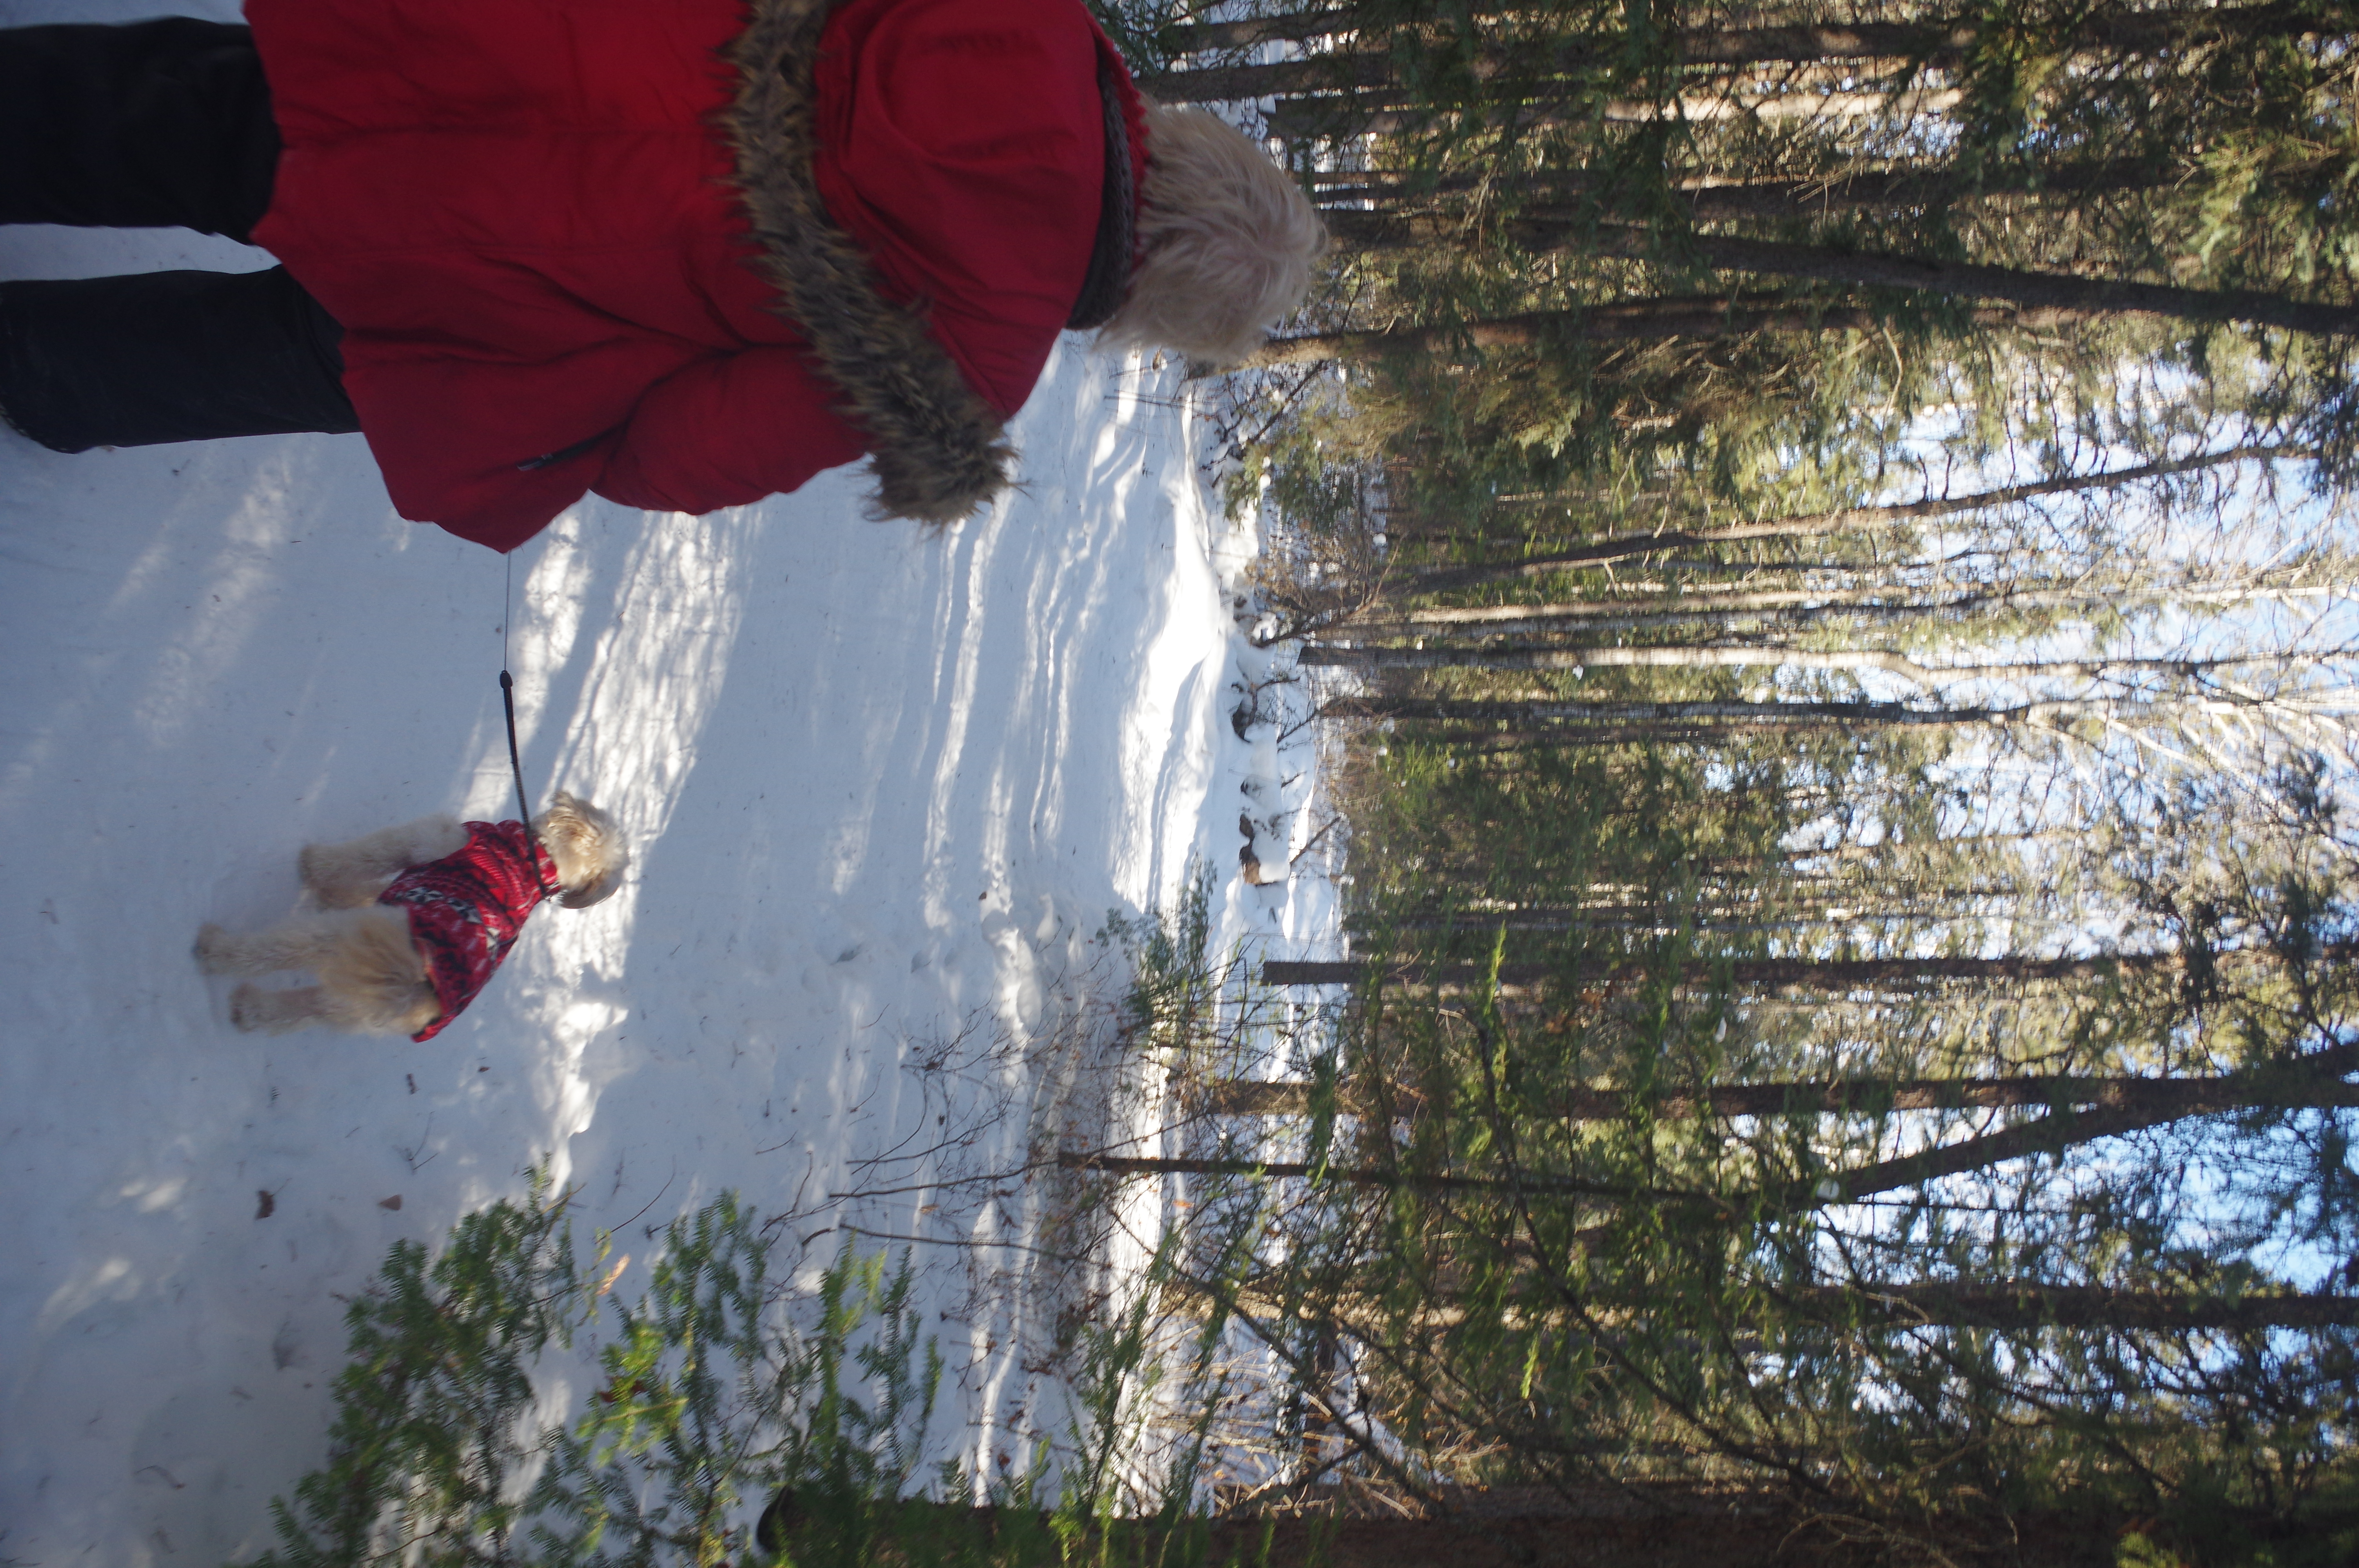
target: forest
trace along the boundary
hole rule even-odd
[[[1287,522],[1252,610],[1258,642],[1292,651],[1334,769],[1350,876],[1348,954],[1269,964],[1169,1023],[1191,1087],[1187,1156],[1076,1159],[1111,1183],[1160,1180],[1189,1196],[1165,1300],[1264,1366],[1205,1426],[1237,1508],[1330,1516],[1343,1561],[2329,1564],[2359,1553],[2359,1171],[2354,1171],[2354,622],[2359,14],[2340,4],[1369,4],[1114,17],[1150,95],[1258,119],[1326,210],[1334,268],[1315,305],[1233,382],[1231,502]],[[1418,1519],[1492,1519],[1436,1555]]]

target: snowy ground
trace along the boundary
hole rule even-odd
[[[328,1384],[342,1358],[341,1305],[398,1237],[435,1240],[467,1209],[519,1191],[533,1161],[579,1186],[585,1224],[636,1230],[735,1186],[766,1210],[812,1206],[858,1158],[900,1143],[922,1111],[908,1059],[979,1017],[1020,1029],[1092,964],[1106,912],[1161,906],[1201,859],[1231,936],[1316,925],[1323,899],[1239,881],[1239,803],[1299,842],[1263,727],[1236,734],[1238,654],[1221,574],[1239,543],[1204,499],[1178,379],[1065,344],[1018,425],[1026,492],[941,541],[858,520],[852,478],[702,520],[584,504],[516,555],[510,661],[520,684],[526,773],[538,794],[562,784],[616,810],[638,849],[625,891],[592,912],[544,911],[487,995],[432,1044],[239,1035],[187,950],[201,921],[254,926],[292,908],[296,848],[434,811],[513,816],[495,684],[506,613],[500,558],[393,514],[359,438],[294,438],[61,458],[0,436],[0,1560],[28,1563],[212,1563],[266,1542],[266,1500],[321,1457]],[[257,263],[255,254],[179,236],[0,230],[0,277]],[[0,24],[107,13],[55,4],[0,5]]]

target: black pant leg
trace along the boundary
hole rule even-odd
[[[0,283],[0,416],[34,439],[59,450],[299,431],[350,432],[359,427],[341,384],[340,327],[281,269],[252,274],[179,272],[83,280]],[[172,16],[127,26],[61,25],[0,30],[0,222],[190,229],[245,241],[269,205],[280,145],[258,56],[245,27]]]
[[[359,425],[341,383],[340,327],[282,268],[245,274],[178,271],[81,280],[0,282],[0,416],[35,441],[60,451],[266,434],[357,431]]]
[[[267,208],[280,145],[258,56],[246,27],[168,16],[127,26],[60,25],[0,30],[0,223],[40,222],[83,226],[182,227],[245,241]]]

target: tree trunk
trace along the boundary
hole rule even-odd
[[[1726,745],[1731,732],[1726,727],[1703,723],[1636,723],[1561,728],[1441,728],[1420,732],[1424,739],[1465,754],[1510,754],[1639,746]],[[1778,733],[1786,737],[1841,730],[1845,725],[1838,719],[1814,717],[1779,727]]]
[[[2028,903],[2025,892],[1949,892],[1938,889],[1923,892],[1908,905],[1882,908],[1853,900],[1839,903],[1824,901],[1734,902],[1672,908],[1643,903],[1623,904],[1598,903],[1561,911],[1541,909],[1494,915],[1476,922],[1451,916],[1405,916],[1387,921],[1385,929],[1398,933],[1467,932],[1560,935],[1573,931],[1629,933],[1665,937],[1687,932],[1722,936],[1733,935],[1781,935],[1877,922],[1951,918],[1980,919],[2000,901]],[[1430,860],[1428,869],[1439,874],[1450,868]]]
[[[1669,44],[1669,66],[1743,66],[1875,59],[1935,64],[1957,63],[1977,40],[1980,30],[1973,20],[1732,27],[1680,35]],[[2086,18],[2064,42],[2068,50],[2147,53],[2226,38],[2249,38],[2321,30],[2347,30],[2339,14],[2299,1],[2205,10],[2102,12]],[[1256,64],[1177,70],[1140,78],[1148,95],[1171,103],[1229,102],[1301,93],[1399,86],[1389,51],[1354,50]],[[1628,42],[1620,32],[1602,31],[1554,44],[1505,43],[1480,47],[1472,64],[1474,77],[1518,92],[1562,92],[1559,78],[1584,79],[1625,66]],[[1321,12],[1299,38],[1338,31]]]
[[[1658,99],[1620,99],[1592,104],[1583,83],[1570,94],[1556,81],[1493,83],[1488,97],[1515,104],[1504,120],[1517,133],[1561,127],[1586,128],[1595,118],[1616,124],[1651,125],[1674,118],[1688,122],[1724,122],[1749,119],[1765,123],[1882,118],[1897,121],[1946,113],[1966,101],[1963,90],[1913,88],[1740,95],[1741,78],[1725,77],[1721,92]],[[1285,97],[1265,116],[1265,128],[1271,137],[1294,142],[1405,135],[1433,124],[1437,111],[1419,108],[1406,91],[1375,87],[1350,94]]]
[[[1406,352],[1431,354],[1463,348],[1526,348],[1551,337],[1563,341],[1614,341],[1740,337],[1757,332],[1819,332],[1875,330],[1882,313],[1861,306],[1753,306],[1732,297],[1704,296],[1622,300],[1576,309],[1527,313],[1449,325],[1310,333],[1274,339],[1233,368],[1251,368]],[[2049,330],[2114,314],[2148,314],[2193,320],[2241,320],[2319,334],[2359,331],[2359,306],[2318,304],[2239,291],[2207,291],[1940,263],[1915,267],[1910,258],[1862,257],[1821,251],[1826,264],[1794,262],[1785,274],[2011,301],[2006,307],[1973,307],[1966,314],[1976,327]],[[1770,245],[1768,242],[1702,240],[1697,243],[1723,251],[1740,246],[1758,261],[1771,249],[1790,253],[1815,252],[1817,247]]]
[[[2168,172],[2144,161],[2122,160],[2060,165],[2039,172],[2036,184],[2030,175],[2008,174],[1972,183],[1955,175],[1901,171],[1875,171],[1827,179],[1745,181],[1700,187],[1681,194],[1694,222],[1710,222],[1748,218],[1783,219],[1864,208],[1945,207],[1962,200],[2006,196],[2090,196],[2157,189],[2170,183]]]
[[[2359,307],[2240,290],[2209,290],[1943,261],[1923,256],[1840,252],[1821,246],[1713,235],[1694,235],[1680,243],[1715,269],[1936,294],[1947,297],[2006,301],[2020,308],[2069,312],[2082,319],[2101,315],[2138,315],[2196,322],[2241,322],[2314,334],[2339,334],[2359,330]],[[1642,255],[1653,249],[1652,236],[1633,229],[1599,232],[1606,254]]]
[[[1726,174],[1674,176],[1668,186],[1698,222],[1753,217],[1799,217],[1863,207],[1939,207],[1974,198],[2048,195],[2083,196],[2176,188],[2184,175],[2170,166],[2146,158],[2065,162],[1995,171],[1971,178],[1941,167],[1903,165],[1815,178]],[[1312,193],[1321,200],[1376,203],[1378,211],[1342,206],[1326,214],[1341,240],[1373,249],[1463,232],[1464,220],[1425,214],[1423,231],[1388,227],[1398,219],[1383,209],[1487,189],[1489,176],[1469,172],[1442,174],[1415,169],[1359,168],[1315,171],[1310,177]],[[1564,205],[1604,189],[1584,170],[1550,168],[1524,171],[1515,185],[1525,214],[1542,202]],[[2276,177],[2318,173],[2330,160],[2289,162],[2271,166]]]
[[[1907,1330],[1910,1327],[1973,1327],[2022,1335],[2058,1326],[2119,1332],[2260,1332],[2277,1327],[2359,1327],[2359,1296],[2282,1290],[2240,1294],[2198,1294],[2179,1290],[2124,1290],[2107,1285],[2045,1285],[2028,1281],[1944,1282],[1923,1285],[1785,1285],[1768,1293],[1802,1319],[1866,1330]],[[1378,1339],[1402,1326],[1371,1303],[1353,1302],[1294,1314],[1327,1323],[1360,1339]],[[1580,1292],[1584,1305],[1622,1314],[1645,1310],[1655,1297],[1588,1282]],[[1461,1327],[1471,1314],[1445,1299],[1408,1313],[1408,1325],[1420,1333]],[[1519,1331],[1538,1328],[1549,1314],[1507,1308],[1497,1319]],[[1235,1303],[1257,1315],[1287,1315],[1280,1303],[1256,1294]]]
[[[2028,1334],[2051,1327],[2121,1332],[2217,1330],[2256,1332],[2275,1328],[2326,1328],[2359,1325],[2359,1295],[2274,1290],[2217,1294],[2003,1280],[1895,1283],[1867,1282],[1771,1287],[1767,1294],[1799,1317],[1831,1325],[1872,1329],[1969,1328]],[[1353,1303],[1343,1311],[1298,1305],[1293,1315],[1322,1321],[1363,1340],[1378,1340],[1401,1325],[1373,1306]],[[1661,1300],[1655,1292],[1592,1283],[1581,1289],[1582,1305],[1622,1314],[1644,1314]],[[1446,1298],[1410,1314],[1408,1323],[1419,1331],[1448,1330],[1463,1325],[1472,1314]],[[1285,1303],[1259,1292],[1239,1296],[1234,1304],[1261,1316],[1287,1316]],[[1509,1308],[1501,1316],[1509,1325],[1528,1331],[1548,1315]]]
[[[2251,706],[2207,697],[2174,697],[2155,701],[2117,701],[2102,698],[2045,700],[2012,706],[1914,707],[1897,702],[1852,701],[1752,702],[1729,699],[1655,702],[1598,701],[1496,701],[1378,697],[1333,699],[1317,710],[1317,717],[1493,725],[1528,730],[1564,725],[1568,740],[1584,739],[1584,726],[1615,724],[1626,737],[1704,725],[1722,734],[1746,728],[1775,730],[1836,725],[1851,728],[1940,729],[1971,726],[2051,730],[2083,719],[2145,720],[2170,714],[2253,714]]]
[[[2034,1121],[1860,1169],[1799,1180],[1779,1190],[1755,1195],[1775,1217],[1811,1211],[1992,1166],[2036,1153],[2057,1153],[2070,1145],[2118,1135],[2194,1115],[2247,1108],[2307,1105],[2312,1093],[2350,1087],[2339,1080],[2359,1067],[2359,1044],[2344,1044],[2202,1081],[2200,1094],[2178,1102],[2111,1104],[2085,1111],[2056,1110]],[[1740,1195],[1683,1202],[1682,1206],[1707,1218],[1734,1215],[1750,1206]],[[1574,1233],[1575,1243],[1592,1250],[1611,1239],[1612,1227],[1601,1223]],[[2337,945],[2359,949],[2359,942]]]
[[[1472,669],[1532,672],[1582,670],[1591,667],[1696,668],[1786,667],[1838,671],[1880,671],[1928,688],[1953,679],[2024,681],[2036,679],[2097,680],[2129,672],[2175,675],[2187,678],[2222,669],[2270,664],[2281,668],[2298,667],[2316,657],[2274,654],[2228,659],[2135,657],[2109,660],[2064,660],[1926,666],[1902,654],[1878,649],[1810,650],[1772,643],[1632,645],[1571,643],[1521,647],[1310,645],[1299,656],[1301,666],[1389,670]]]
[[[1969,981],[1987,984],[2093,979],[2127,974],[2176,974],[2185,968],[2178,952],[2141,951],[2082,957],[1923,957],[1853,959],[1762,958],[1720,960],[1690,959],[1672,972],[1675,979],[1702,979],[1724,973],[1734,986],[1747,989],[1787,989],[1842,992],[1893,984]],[[1481,983],[1488,967],[1467,964],[1430,967],[1375,965],[1362,960],[1271,960],[1262,965],[1261,984],[1272,987],[1363,984],[1373,979],[1410,985]],[[1659,967],[1640,959],[1605,964],[1506,963],[1497,970],[1502,982],[1527,984],[1559,979],[1571,985],[1606,987],[1628,983],[1657,973]],[[2339,962],[2359,956],[2359,937],[2322,944],[2321,960]],[[2241,949],[2213,958],[2217,965],[2262,954]]]
[[[2207,1080],[2179,1080],[2192,1091],[2110,1101],[2086,1110],[2056,1109],[2043,1117],[1962,1141],[1855,1169],[1797,1181],[1773,1198],[1781,1208],[1813,1208],[1843,1204],[1884,1192],[1908,1188],[2035,1154],[2057,1154],[2069,1146],[2147,1129],[2188,1117],[2266,1106],[2283,1107],[2310,1104],[2310,1095],[2359,1068],[2359,1044],[2346,1044]]]
[[[2097,958],[2032,959],[2017,957],[1834,960],[1769,959],[1733,960],[1721,967],[1691,962],[1678,972],[1701,978],[1724,968],[1734,985],[1846,991],[1876,985],[1957,980],[2037,981],[2095,978],[2121,971],[2176,968],[2178,955],[2136,954]],[[1271,960],[1262,966],[1261,983],[1268,987],[1359,985],[1379,977],[1391,983],[1468,986],[1480,983],[1489,970],[1474,965],[1445,966],[1438,968],[1386,968],[1357,960]],[[1654,966],[1636,960],[1612,965],[1571,967],[1538,963],[1503,963],[1496,971],[1502,984],[1527,985],[1562,977],[1575,984],[1609,987],[1642,979],[1655,971]]]
[[[1725,593],[1689,588],[1651,596],[1537,603],[1403,609],[1380,605],[1369,619],[1336,622],[1330,629],[1368,637],[1412,637],[1440,634],[1517,635],[1636,629],[1685,622],[1772,622],[1799,625],[1847,617],[1880,622],[1924,616],[1953,621],[1978,613],[2049,610],[2093,614],[2147,606],[2218,606],[2327,598],[2349,590],[2354,584],[2340,578],[2288,589],[2263,580],[2235,587],[2162,587],[2085,582],[2065,589],[1999,586],[1938,600],[1911,597],[1917,591],[1900,583],[1850,589],[1756,590]]]
[[[1593,667],[1791,667],[1852,671],[1881,670],[1926,685],[1933,674],[1902,655],[1876,650],[1799,650],[1772,645],[1669,645],[1650,647],[1598,644],[1495,649],[1449,647],[1335,646],[1316,643],[1303,648],[1299,662],[1304,667],[1432,670],[1449,668],[1474,668],[1501,671],[1558,671]]]
[[[1804,333],[1876,330],[1885,319],[1878,311],[1858,306],[1751,306],[1732,296],[1697,296],[1630,299],[1565,310],[1535,312],[1454,324],[1303,334],[1272,340],[1230,370],[1403,353],[1433,354],[1470,347],[1479,350],[1526,348],[1545,341],[1622,341],[1733,338],[1769,331]],[[2009,308],[1981,308],[1967,312],[1973,325],[2049,330],[2082,320],[2087,313],[2065,309],[2020,310]]]
[[[1942,1282],[1919,1284],[1802,1287],[1776,1291],[1774,1294],[1817,1317],[1879,1322],[1897,1328],[1916,1325],[2027,1332],[2051,1327],[2128,1331],[2226,1331],[2253,1333],[2273,1328],[2359,1327],[2359,1296],[2325,1293],[2258,1292],[2216,1296],[2090,1286],[2049,1285],[2023,1282]]]
[[[2359,307],[2238,290],[2208,290],[1946,261],[1923,256],[1838,251],[1821,246],[1712,234],[1694,234],[1660,248],[1667,260],[1687,253],[1717,270],[2003,301],[2023,308],[2064,310],[2081,315],[2131,314],[2192,321],[2235,321],[2312,333],[2346,333],[2359,329]],[[1569,250],[1636,258],[1658,254],[1659,241],[1651,232],[1618,226],[1589,227],[1570,220],[1527,215],[1503,223],[1500,231],[1525,250],[1541,254]],[[1388,250],[1449,241],[1463,231],[1447,219],[1332,211],[1325,215],[1331,231],[1344,243],[1364,250]]]
[[[1516,1189],[1622,1200],[1647,1197],[1669,1197],[1676,1201],[1690,1201],[1688,1195],[1632,1189],[1627,1184],[1613,1184],[1550,1174],[1535,1174],[1515,1183],[1501,1177],[1440,1173],[1421,1173],[1374,1167],[1320,1166],[1321,1180],[1345,1184],[1422,1191],[1504,1191]],[[1225,1158],[1121,1156],[1089,1151],[1060,1151],[1055,1162],[1060,1169],[1118,1175],[1233,1175],[1299,1180],[1311,1175],[1314,1167],[1305,1162]]]
[[[891,1506],[876,1562],[909,1561],[897,1539],[929,1541],[938,1554],[971,1561],[1251,1563],[1262,1568],[1875,1568],[1928,1555],[1901,1542],[1938,1540],[1938,1560],[1962,1568],[2115,1568],[2122,1532],[2154,1522],[2093,1508],[2082,1512],[1950,1511],[1877,1525],[1870,1545],[1854,1537],[1870,1519],[1854,1503],[1840,1505],[1845,1530],[1827,1528],[1825,1506],[1804,1508],[1784,1488],[1729,1482],[1697,1484],[1618,1479],[1606,1483],[1563,1482],[1549,1488],[1430,1487],[1408,1501],[1424,1516],[1389,1510],[1377,1517],[1338,1517],[1314,1498],[1295,1497],[1296,1511],[1191,1521],[1172,1531],[1160,1520],[1127,1519],[1093,1526],[1077,1541],[1059,1536],[1045,1512],[912,1500]],[[797,1548],[803,1524],[788,1493],[765,1514],[791,1520],[768,1542],[770,1551]],[[2256,1515],[2246,1533],[2255,1540],[2286,1533],[2274,1518]],[[796,1551],[798,1563],[818,1549]]]
[[[1248,1562],[1272,1568],[1868,1568],[1881,1558],[1840,1541],[1799,1510],[1723,1493],[1706,1509],[1673,1513],[1651,1509],[1644,1487],[1630,1487],[1620,1514],[1480,1515],[1429,1519],[1291,1518],[1217,1525],[1205,1562]],[[2005,1554],[1946,1539],[1944,1559],[1963,1567],[1985,1562],[2017,1568],[2111,1568],[2110,1536],[2094,1530],[2065,1545],[2024,1541]]]
[[[1844,508],[1710,528],[1615,535],[1551,555],[1520,561],[1424,572],[1387,589],[1387,597],[1403,597],[1538,577],[1563,570],[1604,565],[1678,548],[1696,548],[1768,538],[1805,538],[1886,527],[2019,503],[2049,496],[2111,488],[2254,459],[2308,459],[2309,451],[2275,443],[2254,443],[2085,475],[2068,475],[1958,496],[1929,497],[1908,503]]]
[[[1891,1080],[1858,1079],[1712,1086],[1696,1093],[1672,1092],[1647,1102],[1653,1116],[1677,1119],[1707,1111],[1719,1116],[1879,1115],[1887,1111],[2020,1107],[2090,1106],[2136,1108],[2181,1117],[2267,1105],[2359,1106],[2359,1086],[2328,1075],[2302,1083],[2228,1076],[2202,1077],[2083,1076]],[[1214,1115],[1299,1117],[1310,1113],[1314,1086],[1303,1080],[1222,1080],[1202,1086],[1191,1101],[1195,1110]],[[1550,1089],[1542,1098],[1549,1115],[1574,1120],[1617,1120],[1630,1114],[1631,1090],[1611,1087]],[[1349,1115],[1367,1108],[1348,1084],[1338,1087],[1338,1107]],[[1423,1098],[1405,1087],[1395,1103],[1397,1109],[1412,1110]]]

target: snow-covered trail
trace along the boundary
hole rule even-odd
[[[527,779],[607,804],[629,825],[638,859],[624,892],[592,912],[543,911],[486,996],[432,1044],[239,1035],[188,949],[201,921],[256,925],[291,909],[296,849],[433,811],[513,816],[498,699],[505,586],[499,557],[393,515],[360,438],[310,437],[59,457],[0,431],[0,1558],[25,1563],[212,1563],[266,1543],[266,1500],[321,1458],[328,1382],[342,1360],[342,1305],[397,1237],[432,1240],[541,1160],[578,1187],[583,1224],[636,1229],[734,1185],[770,1210],[841,1186],[847,1161],[897,1143],[921,1110],[903,1054],[980,1015],[1033,1014],[1113,908],[1150,910],[1172,896],[1195,855],[1235,865],[1234,792],[1207,803],[1230,732],[1231,631],[1176,380],[1067,341],[1019,423],[1025,492],[944,539],[860,520],[853,477],[702,520],[584,504],[516,556],[510,661],[519,681]],[[182,237],[0,230],[0,277],[253,262],[253,254]],[[103,13],[103,7],[16,5],[0,24]]]

